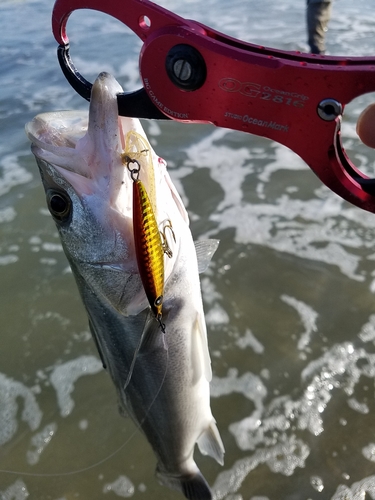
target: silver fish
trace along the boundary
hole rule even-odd
[[[164,258],[165,283],[162,320],[166,330],[164,334],[150,309],[138,271],[134,245],[132,209],[132,179],[121,158],[124,153],[127,134],[133,131],[148,144],[145,134],[138,120],[118,116],[116,95],[123,90],[113,77],[103,72],[93,85],[89,113],[72,111],[40,114],[25,127],[39,168],[46,195],[48,207],[57,225],[64,251],[68,259],[89,318],[90,328],[104,366],[112,377],[122,409],[130,415],[148,439],[157,457],[157,475],[161,483],[178,490],[191,500],[207,500],[212,498],[211,490],[192,457],[196,442],[202,454],[209,455],[223,464],[224,448],[210,408],[209,383],[211,379],[211,367],[198,272],[207,266],[218,244],[216,240],[193,243],[187,213],[166,169],[166,163],[156,155],[150,146],[141,150],[125,151],[127,157],[133,155],[139,163],[139,177],[147,190],[154,208],[157,222],[168,244],[168,254]]]

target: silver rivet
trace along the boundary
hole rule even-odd
[[[336,117],[342,114],[342,105],[337,101],[333,99],[323,99],[319,104],[317,108],[318,115],[325,121],[332,121],[336,119]]]

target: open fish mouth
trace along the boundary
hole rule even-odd
[[[106,73],[101,73],[93,86],[89,112],[79,111],[61,111],[39,114],[26,127],[26,133],[33,145],[32,149],[35,156],[53,166],[58,172],[74,189],[80,198],[101,192],[110,202],[111,206],[126,216],[131,217],[131,180],[123,158],[124,154],[138,155],[138,161],[142,163],[140,178],[155,197],[155,173],[153,165],[158,165],[159,159],[152,149],[138,120],[118,116],[117,95],[123,91],[121,87],[114,78]],[[127,139],[132,134],[143,139],[140,145]],[[152,203],[156,207],[156,199]],[[146,161],[147,154],[150,159]],[[130,147],[130,152],[125,150]]]
[[[88,123],[88,115],[87,111],[56,111],[37,115],[31,122],[27,124],[26,130],[28,136],[34,145],[52,153],[56,152],[56,148],[59,148],[59,154],[62,154],[62,148],[67,148],[66,154],[69,156],[69,150],[75,148],[78,141],[87,133]]]

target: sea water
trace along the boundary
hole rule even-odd
[[[375,499],[375,216],[346,203],[324,186],[300,158],[282,145],[254,136],[211,126],[147,121],[143,123],[155,150],[168,161],[169,170],[189,211],[194,238],[219,238],[221,243],[209,269],[201,278],[214,376],[211,387],[212,407],[227,451],[223,468],[196,452],[198,464],[213,488],[216,500],[354,500]],[[0,322],[0,470],[0,495],[1,500],[58,500],[123,498],[173,500],[183,496],[159,485],[154,475],[155,458],[142,434],[118,413],[114,387],[100,362],[87,326],[87,319],[52,220],[46,208],[43,189],[23,126],[38,113],[61,109],[87,109],[87,103],[72,90],[59,69],[50,25],[52,0],[1,0],[0,5]],[[160,4],[184,17],[192,18],[241,40],[286,50],[306,51],[305,0],[231,0],[162,0]],[[102,71],[112,72],[127,91],[139,88],[138,58],[142,42],[116,19],[91,11],[73,13],[67,27],[75,64],[90,82]],[[326,42],[329,55],[375,56],[375,5],[367,0],[342,0],[335,2]],[[374,176],[375,154],[360,143],[354,131],[359,112],[375,98],[373,94],[356,99],[346,109],[343,126],[343,144],[353,161],[364,171]]]

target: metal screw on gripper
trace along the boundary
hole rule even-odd
[[[192,69],[191,64],[187,61],[183,59],[178,59],[173,65],[173,71],[176,77],[180,79],[182,81],[186,81],[191,77],[192,73]]]

